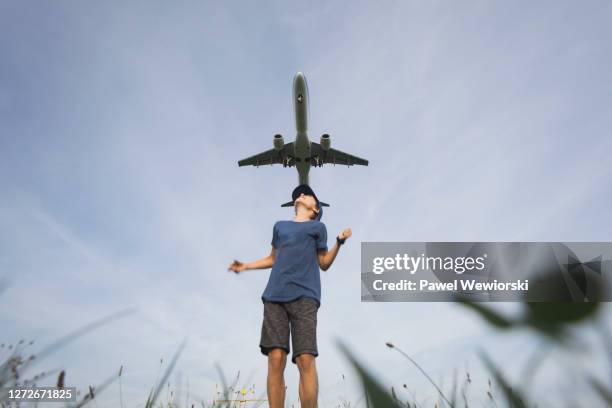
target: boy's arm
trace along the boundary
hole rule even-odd
[[[268,256],[252,262],[242,262],[235,260],[229,265],[228,270],[238,273],[245,270],[254,269],[262,269],[271,268],[274,264],[276,253],[275,248],[272,246],[271,252]]]
[[[325,271],[332,265],[338,253],[340,245],[336,241],[330,250],[326,251],[318,251],[318,257],[319,265],[322,270]],[[352,234],[351,228],[347,228],[341,232],[338,236],[341,239],[345,239],[349,238]]]

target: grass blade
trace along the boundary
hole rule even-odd
[[[513,390],[510,384],[492,361],[484,351],[482,351],[479,353],[482,360],[494,377],[499,385],[500,385],[505,395],[510,407],[521,408],[525,408],[528,406],[524,401],[524,399],[519,392]]]
[[[600,382],[595,378],[591,377],[589,381],[592,386],[595,390],[607,404],[608,406],[612,406],[612,390],[611,390],[607,388]]]
[[[351,363],[360,377],[366,393],[366,403],[369,407],[376,408],[397,408],[401,407],[385,390],[361,364],[356,360],[343,342],[337,339],[338,346],[343,353]]]
[[[186,344],[186,340],[183,341],[174,355],[155,391],[148,402],[146,407],[153,407],[159,395],[167,380],[178,360]]]

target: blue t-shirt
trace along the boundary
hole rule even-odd
[[[272,243],[276,253],[275,261],[271,271],[268,283],[262,295],[262,301],[288,302],[303,297],[309,297],[315,299],[320,306],[320,296],[321,292],[319,264],[317,254],[318,250],[327,250],[327,233],[325,223],[315,220],[300,222],[284,220],[274,223]]]

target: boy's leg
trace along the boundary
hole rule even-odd
[[[267,380],[268,402],[270,408],[284,408],[285,391],[284,372],[286,362],[286,357],[289,352],[289,335],[290,331],[289,324],[289,319],[286,311],[281,303],[264,301],[264,316],[262,326],[260,345],[261,352],[268,357],[268,376]]]
[[[268,404],[270,408],[284,408],[285,392],[284,371],[286,363],[286,358],[287,354],[285,350],[281,348],[273,348],[268,354],[268,367],[267,386]]]
[[[291,325],[291,332],[293,351],[292,362],[298,365],[300,373],[300,380],[299,393],[302,408],[313,408],[317,407],[318,395],[318,379],[316,370],[315,359],[318,354],[316,335],[318,304],[315,300],[307,297],[303,297],[295,301],[286,304],[289,318]]]
[[[315,357],[314,355],[307,353],[303,353],[296,357],[297,364],[300,372],[299,393],[302,408],[317,408],[318,390],[318,378],[316,370]]]

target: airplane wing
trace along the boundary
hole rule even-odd
[[[369,161],[332,148],[324,150],[319,143],[311,142],[311,161],[313,166],[321,166],[324,164],[337,164],[350,166],[353,165],[362,165],[367,166]]]
[[[294,163],[293,153],[294,151],[292,142],[285,144],[282,150],[271,149],[239,161],[238,162],[238,166],[247,166],[251,165],[256,166],[265,165],[280,164],[291,167]]]

